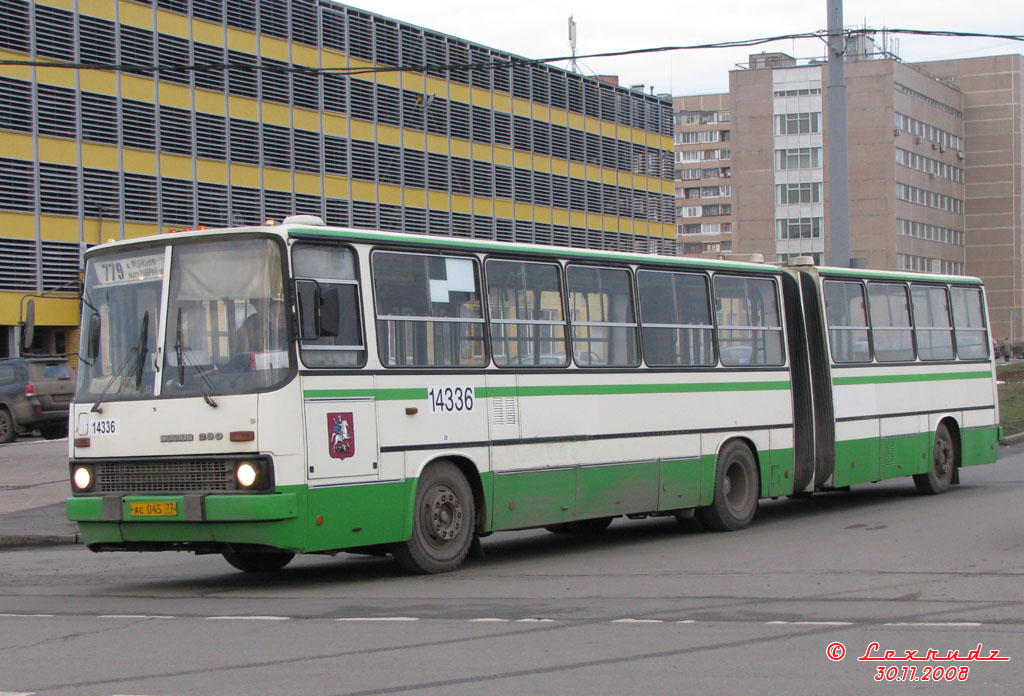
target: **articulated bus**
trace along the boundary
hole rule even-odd
[[[422,574],[454,570],[477,538],[495,531],[541,527],[560,533],[599,533],[617,516],[696,516],[712,530],[737,530],[750,523],[763,497],[800,496],[908,475],[922,493],[937,494],[958,482],[961,467],[996,461],[1000,429],[984,288],[975,278],[673,257],[326,227],[317,217],[297,216],[280,225],[171,234],[98,246],[86,252],[79,379],[71,417],[69,518],[78,522],[84,543],[93,551],[187,551],[219,554],[241,571],[278,571],[298,553],[391,553],[404,569]]]

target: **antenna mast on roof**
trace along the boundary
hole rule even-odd
[[[576,24],[572,15],[568,19],[568,35],[572,56],[569,67],[572,72],[579,74],[580,72],[576,57],[577,51],[577,37]]]

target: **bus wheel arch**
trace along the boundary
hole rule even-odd
[[[427,463],[421,471],[417,483],[412,511],[412,527],[409,539],[393,545],[391,551],[399,565],[408,572],[424,574],[447,572],[457,568],[468,553],[476,533],[478,518],[477,494],[474,490],[473,479],[479,484],[479,478],[471,462],[457,457],[446,456]]]
[[[747,438],[738,437],[725,441],[719,449],[715,470],[714,496],[711,504],[698,509],[698,514],[702,522],[709,528],[716,531],[732,531],[740,529],[748,525],[757,511],[761,490],[761,475],[756,446]]]
[[[954,418],[948,417],[942,419],[937,425],[933,438],[931,450],[931,457],[932,467],[928,472],[912,475],[915,486],[920,493],[928,495],[937,495],[945,492],[954,482],[958,483],[958,469],[961,464],[961,441],[959,427]]]

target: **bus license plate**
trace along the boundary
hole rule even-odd
[[[130,503],[130,515],[133,517],[176,517],[178,513],[178,506],[176,501],[159,501],[157,502],[136,502]]]

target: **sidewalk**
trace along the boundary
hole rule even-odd
[[[69,496],[67,440],[48,441],[37,437],[23,437],[12,443],[0,445],[0,547],[39,546],[80,543],[77,524],[66,519],[64,501]]]

